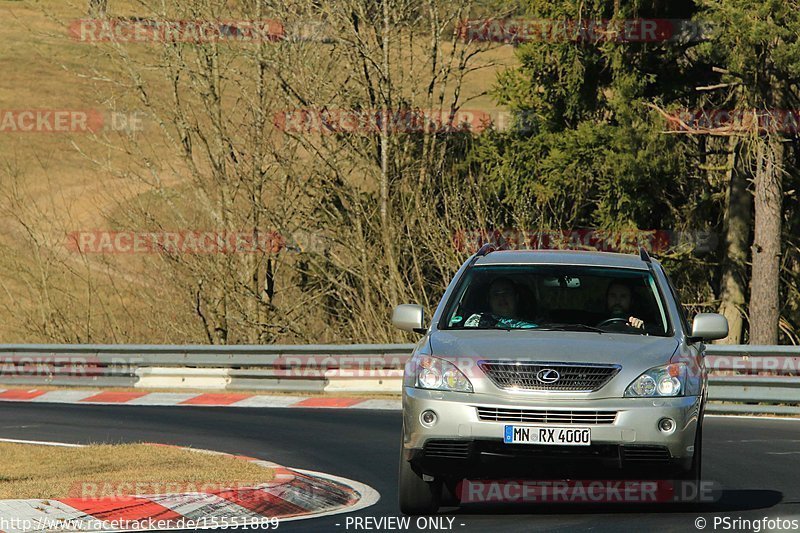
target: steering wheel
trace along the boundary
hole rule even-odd
[[[616,317],[614,318],[607,319],[597,324],[596,327],[600,328],[608,326],[615,324],[621,324],[628,325],[628,319],[626,318]]]

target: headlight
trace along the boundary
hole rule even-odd
[[[473,387],[468,378],[451,363],[439,358],[424,355],[414,357],[409,363],[404,375],[404,385],[423,389],[468,392],[473,392]]]
[[[686,391],[687,381],[687,369],[685,363],[676,363],[650,369],[641,375],[628,386],[624,394],[625,397],[667,397],[684,396]]]

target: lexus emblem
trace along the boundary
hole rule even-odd
[[[556,382],[561,378],[560,373],[553,369],[547,368],[539,371],[536,375],[536,379],[540,382],[544,384],[552,384]]]

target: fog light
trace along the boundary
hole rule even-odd
[[[659,430],[665,433],[671,433],[675,428],[675,421],[670,418],[663,418],[659,420],[658,425]]]
[[[437,420],[437,416],[435,412],[430,410],[426,410],[421,413],[420,418],[422,424],[427,427],[431,427],[436,424]]]

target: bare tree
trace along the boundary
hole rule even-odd
[[[131,296],[140,286],[138,281],[115,269],[110,263],[93,261],[78,252],[67,239],[76,219],[68,200],[62,195],[40,197],[27,191],[24,182],[27,174],[11,162],[7,162],[0,172],[0,215],[13,222],[13,230],[7,234],[15,243],[16,251],[4,250],[0,264],[0,289],[4,294],[3,303],[7,316],[12,318],[14,330],[23,334],[26,341],[77,343],[108,342],[121,342],[125,340],[127,322],[131,312]],[[39,158],[38,163],[49,179],[55,162]],[[56,191],[60,188],[49,181],[50,189]],[[33,305],[19,305],[28,301]]]
[[[90,17],[105,17],[107,12],[107,8],[108,0],[89,0],[88,5],[88,13]]]
[[[456,230],[486,224],[485,207],[475,181],[454,170],[470,141],[471,131],[458,131],[458,113],[473,95],[463,96],[464,78],[471,73],[492,65],[479,57],[484,49],[462,41],[455,30],[459,22],[469,14],[470,1],[443,2],[392,0],[378,4],[361,0],[349,0],[325,5],[313,13],[324,20],[335,36],[321,54],[319,43],[306,43],[286,52],[291,55],[273,74],[285,84],[286,108],[305,120],[296,131],[284,131],[287,141],[297,143],[319,163],[313,171],[325,193],[316,197],[317,212],[314,221],[325,225],[319,229],[331,245],[329,254],[311,258],[315,284],[331,296],[327,302],[334,314],[350,322],[348,338],[396,339],[386,320],[392,305],[410,299],[430,306],[443,291],[446,280],[465,253],[454,249],[453,236]],[[301,27],[311,9],[282,13],[292,27]],[[357,122],[342,130],[337,118],[345,114]]]
[[[115,41],[96,43],[79,76],[93,82],[97,100],[114,110],[135,109],[149,117],[145,133],[105,132],[74,145],[114,185],[116,206],[106,216],[111,227],[137,231],[212,230],[219,233],[280,234],[281,244],[251,253],[190,254],[167,250],[135,258],[102,258],[135,269],[143,279],[170,295],[169,314],[180,318],[155,324],[154,329],[173,342],[200,340],[211,343],[395,341],[399,334],[387,324],[391,306],[410,299],[431,306],[444,290],[447,280],[470,251],[453,246],[456,231],[490,225],[479,181],[460,166],[479,122],[459,128],[459,113],[477,93],[465,94],[464,78],[494,65],[481,55],[489,46],[463,42],[456,30],[471,8],[469,0],[390,0],[380,3],[358,0],[324,4],[310,0],[284,2],[202,0],[172,4],[138,2],[138,15],[150,28],[167,27],[170,21],[281,21],[258,30],[276,30],[248,40],[250,29],[226,27],[226,39],[165,39],[158,47]],[[357,117],[358,125],[352,130],[331,123],[333,117]],[[299,128],[291,129],[278,118],[301,117]],[[152,309],[154,318],[167,309]]]

